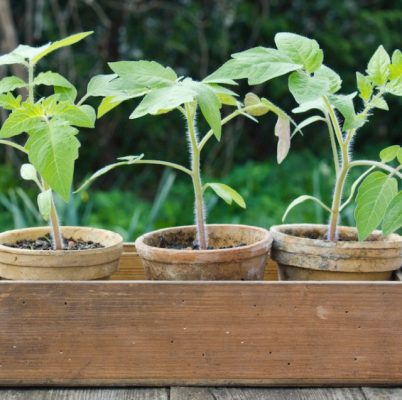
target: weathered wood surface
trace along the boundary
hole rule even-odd
[[[402,398],[402,388],[370,388],[364,387],[362,389],[365,396],[366,400],[401,400]]]
[[[280,386],[335,385],[402,385],[402,286],[399,282],[377,283],[287,283],[265,282],[207,283],[129,282],[4,282],[0,283],[0,385],[96,385],[100,386],[123,385],[238,385]]]
[[[118,271],[112,275],[110,279],[115,280],[145,280],[144,269],[141,260],[135,251],[135,247],[133,243],[124,243],[124,251],[121,259]],[[265,269],[264,280],[275,281],[278,279],[277,274],[277,267],[275,261],[269,260]]]

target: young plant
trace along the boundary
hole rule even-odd
[[[259,116],[271,111],[278,115],[281,124],[277,130],[281,137],[281,158],[286,155],[286,144],[282,138],[288,132],[289,120],[285,113],[268,101],[250,93],[246,97],[243,104],[236,100],[236,93],[222,85],[235,85],[234,81],[223,77],[216,79],[210,76],[201,81],[180,77],[169,67],[165,67],[153,61],[125,61],[108,63],[114,74],[97,76],[92,79],[88,86],[88,96],[104,96],[98,110],[98,118],[122,102],[130,99],[143,97],[141,101],[130,115],[130,119],[136,119],[148,114],[157,115],[176,110],[184,117],[186,125],[186,134],[191,163],[189,168],[172,162],[146,159],[142,156],[134,156],[122,157],[119,162],[105,167],[94,174],[81,188],[85,186],[103,174],[118,166],[136,164],[155,164],[170,167],[185,173],[192,179],[194,195],[195,224],[197,228],[197,244],[200,249],[208,249],[208,236],[205,218],[205,210],[203,197],[205,190],[211,189],[228,204],[234,202],[244,208],[245,202],[238,192],[224,184],[214,182],[203,184],[201,177],[201,154],[209,140],[214,136],[219,142],[222,132],[222,126],[238,116],[243,115],[254,120],[254,116]],[[197,112],[202,114],[210,128],[206,135],[200,136],[197,130]],[[221,113],[222,104],[235,109],[223,119]]]
[[[77,43],[93,32],[83,32],[52,43],[46,44],[40,47],[33,47],[25,45],[20,45],[10,53],[0,57],[0,65],[20,64],[25,67],[28,76],[25,80],[15,76],[9,76],[0,80],[0,106],[10,112],[0,130],[0,144],[11,146],[21,151],[27,155],[30,163],[23,164],[20,171],[22,179],[35,181],[40,190],[37,200],[40,212],[45,220],[50,220],[53,248],[59,250],[63,248],[63,240],[53,197],[53,192],[59,194],[65,201],[69,200],[73,176],[75,162],[78,157],[78,151],[80,144],[77,138],[78,131],[76,127],[83,127],[92,128],[96,119],[96,114],[94,109],[88,105],[83,105],[86,96],[76,103],[77,90],[68,80],[59,74],[51,71],[35,74],[38,62],[44,57],[56,50]],[[46,97],[35,98],[36,88],[41,85],[53,87],[54,93]],[[28,139],[23,147],[9,139],[24,133],[28,134]],[[12,94],[17,90],[26,90],[26,96]]]
[[[249,84],[259,84],[278,76],[290,73],[288,81],[289,89],[299,106],[292,111],[296,114],[318,109],[321,114],[311,116],[299,124],[294,133],[317,121],[324,122],[327,126],[332,150],[336,179],[333,195],[332,205],[328,206],[318,199],[312,196],[303,195],[293,201],[285,212],[284,219],[293,207],[307,200],[315,201],[330,213],[327,238],[331,241],[338,241],[337,230],[341,211],[353,200],[357,188],[355,217],[359,240],[365,240],[381,223],[384,235],[392,233],[402,226],[402,192],[397,188],[402,176],[402,148],[398,145],[389,147],[380,153],[380,160],[352,160],[352,146],[359,128],[366,124],[374,109],[389,110],[384,97],[387,93],[402,97],[402,54],[400,50],[395,50],[391,58],[382,46],[378,48],[368,63],[366,74],[356,73],[358,91],[346,95],[338,93],[341,87],[342,81],[338,74],[323,64],[324,55],[322,50],[316,41],[291,33],[278,33],[275,37],[276,49],[259,47],[236,54],[213,75],[218,79],[222,76],[232,79],[248,78]],[[348,198],[343,202],[345,184],[349,171],[356,167],[369,167],[354,183]],[[355,110],[355,99],[358,94],[363,105],[360,111]]]

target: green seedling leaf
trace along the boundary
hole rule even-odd
[[[13,94],[9,92],[8,93],[0,95],[0,107],[1,107],[7,110],[14,110],[20,107],[22,96],[20,95],[16,97]]]
[[[175,72],[169,67],[165,67],[154,61],[148,61],[143,60],[139,61],[126,61],[112,62],[107,65],[119,76],[134,83],[139,86],[150,88],[159,88],[172,85],[176,82],[177,76]]]
[[[221,104],[233,106],[237,106],[238,102],[236,98],[238,96],[235,92],[220,85],[213,83],[207,83],[208,87],[212,89],[217,96]],[[204,81],[201,82],[205,83]]]
[[[387,83],[386,87],[386,91],[396,96],[402,96],[402,76],[399,77]]]
[[[58,73],[47,71],[48,72],[43,72],[38,75],[34,80],[34,84],[37,85],[53,86],[56,93],[60,95],[58,99],[63,100],[70,101],[74,102],[77,96],[77,91],[72,83]]]
[[[0,56],[0,66],[3,65],[22,64],[26,66],[27,64],[24,58],[12,52],[11,53]]]
[[[288,82],[290,91],[294,97],[296,101],[300,104],[313,101],[329,93],[330,87],[330,82],[325,78],[320,77],[310,76],[303,72],[295,71],[290,74]]]
[[[234,202],[242,208],[246,208],[245,202],[242,196],[235,190],[229,186],[225,184],[219,183],[206,183],[203,187],[204,192],[208,188],[210,188],[222,199],[228,204],[230,205]]]
[[[275,134],[278,138],[277,153],[277,161],[280,165],[286,157],[289,151],[291,139],[290,134],[290,120],[282,116],[278,116],[277,122],[275,126]]]
[[[52,191],[53,190],[49,189],[48,190],[41,192],[37,197],[37,202],[39,211],[44,220],[47,221],[49,220],[52,204]]]
[[[330,103],[341,113],[344,118],[343,130],[358,128],[364,124],[364,120],[356,115],[354,104],[353,100],[357,93],[353,93],[348,95],[330,95],[329,98]]]
[[[78,158],[78,151],[80,144],[76,136],[77,130],[56,119],[52,119],[31,134],[26,144],[30,161],[48,185],[66,201],[69,199],[73,176],[75,160]]]
[[[308,73],[311,73],[317,70],[321,65],[323,61],[323,51],[321,50],[317,41],[293,33],[283,32],[275,35],[275,43],[280,52],[285,54],[296,64],[301,64]]]
[[[398,145],[392,145],[382,150],[379,155],[382,162],[383,162],[387,163],[393,161],[397,156],[401,149],[402,148]]]
[[[19,78],[15,76],[9,76],[11,77],[6,77],[0,80],[0,94],[10,92],[16,89],[25,87],[27,86],[26,82]]]
[[[20,171],[20,175],[22,179],[30,181],[34,181],[41,190],[42,188],[40,181],[39,181],[37,172],[33,165],[28,163],[24,163],[26,164],[22,164]]]
[[[342,82],[342,81],[339,75],[334,71],[328,67],[324,65],[322,65],[315,71],[314,76],[319,79],[327,80],[329,84],[329,92],[331,93],[335,93],[341,88]]]
[[[301,64],[294,63],[288,56],[275,49],[260,47],[256,47],[240,53],[236,53],[232,55],[233,59],[227,62],[203,81],[208,82],[216,82],[223,79],[241,79],[248,78],[249,85],[254,85],[262,83],[277,77],[302,68]]]
[[[366,177],[359,187],[356,199],[355,219],[357,226],[359,240],[365,240],[379,225],[383,219],[387,208],[398,191],[398,184],[396,178],[391,178],[383,172],[375,171]]]
[[[292,110],[293,113],[302,113],[315,109],[322,111],[325,115],[326,110],[322,99],[318,97],[318,99],[311,101],[306,102],[301,104],[297,107]]]
[[[256,116],[261,116],[267,114],[270,110],[269,106],[261,100],[258,96],[253,93],[249,92],[251,93],[247,93],[245,97],[244,102],[245,107],[247,107],[247,112],[249,115]]]
[[[115,101],[115,98],[112,96],[108,96],[104,98],[103,98],[98,108],[97,113],[97,117],[98,119],[116,107],[120,104],[121,104],[121,101]]]
[[[78,127],[93,128],[95,123],[96,118],[96,114],[94,109],[90,105],[76,106],[68,102],[60,102],[55,108],[55,109],[49,112],[49,114],[55,116],[59,117],[70,124]]]
[[[307,118],[298,125],[296,127],[292,133],[291,136],[292,137],[299,132],[301,132],[302,129],[318,121],[321,121],[326,122],[326,119],[320,116],[312,116]]]
[[[119,162],[108,165],[102,168],[97,171],[86,180],[74,193],[77,193],[88,187],[90,185],[97,179],[101,176],[105,174],[113,169],[121,166],[130,165],[134,164],[140,160],[144,157],[144,154],[142,154],[138,156],[128,156],[119,158]]]
[[[399,162],[402,166],[402,148],[398,151],[397,156],[398,163]]]
[[[197,94],[192,88],[179,84],[163,88],[156,89],[145,95],[141,102],[130,116],[129,118],[132,119],[138,118],[148,114],[154,115],[171,111],[181,105],[190,102],[194,100]]]
[[[402,227],[402,192],[399,192],[392,200],[389,205],[386,211],[383,222],[382,229],[384,235],[389,235],[397,230]]]
[[[382,109],[383,110],[388,111],[389,109],[387,102],[381,97],[377,97],[372,99],[371,104],[374,108]]]
[[[373,83],[379,86],[384,85],[387,81],[389,74],[389,66],[391,61],[388,54],[382,45],[380,45],[375,52],[368,63],[367,72]]]
[[[371,96],[373,92],[373,87],[370,79],[366,76],[358,72],[356,74],[357,87],[358,87],[360,97],[365,101],[368,101]]]
[[[115,80],[118,76],[117,74],[105,74],[103,75],[98,75],[92,78],[89,82],[87,88],[87,95],[92,97],[105,96],[111,96],[115,94],[116,90],[110,83]]]
[[[389,67],[389,79],[392,80],[396,79],[402,76],[402,52],[399,50],[395,50],[392,55],[392,63]]]
[[[33,47],[28,45],[21,45],[17,46],[17,48],[12,51],[11,54],[15,55],[25,60],[29,60],[31,63],[33,58],[47,49],[50,45],[50,43],[37,47]]]
[[[296,206],[306,201],[310,200],[315,202],[321,206],[324,209],[330,213],[331,209],[327,206],[320,200],[317,198],[313,196],[307,195],[302,195],[297,198],[290,203],[284,214],[282,218],[283,223],[286,219],[290,211]]]
[[[58,49],[69,46],[78,42],[85,38],[93,33],[93,31],[87,31],[89,32],[84,32],[71,35],[66,38],[59,40],[41,47],[42,51],[35,52],[31,57],[26,57],[32,59],[32,63],[35,64],[41,59],[52,52]]]

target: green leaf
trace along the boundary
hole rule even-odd
[[[321,77],[312,77],[302,72],[296,71],[289,76],[289,89],[296,101],[300,104],[311,101],[316,100],[322,96],[329,93],[330,86],[330,82],[326,79]]]
[[[214,84],[222,84],[233,85],[237,85],[237,82],[232,79],[230,79],[223,77],[213,77],[213,74],[210,75],[202,80],[203,83]]]
[[[77,94],[77,90],[75,89],[74,85],[61,75],[55,72],[47,71],[48,72],[43,72],[38,75],[34,80],[34,84],[37,85],[53,86],[56,93],[60,94],[60,100],[64,100],[75,101]]]
[[[238,96],[235,92],[220,85],[213,83],[207,83],[207,86],[212,89],[217,96],[221,104],[236,106],[238,102],[236,98]],[[202,83],[205,83],[203,79]]]
[[[36,129],[43,125],[44,121],[44,116],[42,108],[37,104],[23,103],[20,108],[15,109],[9,116],[4,123],[0,131],[0,137],[5,138],[9,138],[20,134],[24,132],[28,132],[33,129]]]
[[[77,106],[68,102],[61,102],[56,106],[55,110],[49,111],[51,115],[58,117],[72,125],[79,127],[92,128],[94,127],[96,116],[95,110],[91,106],[87,105]]]
[[[98,119],[116,107],[120,104],[121,104],[121,101],[115,101],[115,98],[112,96],[108,96],[104,98],[103,98],[98,108],[97,113],[97,117]]]
[[[389,66],[391,61],[388,54],[382,45],[380,45],[375,52],[368,63],[367,72],[371,79],[374,84],[380,86],[386,83],[389,75]]]
[[[371,96],[373,92],[373,89],[371,81],[368,77],[358,72],[356,74],[357,85],[359,92],[360,97],[365,101],[368,101]]]
[[[121,157],[119,162],[108,165],[102,168],[97,171],[86,180],[74,193],[80,192],[91,184],[98,178],[103,175],[115,168],[122,166],[135,164],[137,161],[141,160],[144,156],[144,154],[142,154],[138,156],[133,156]]]
[[[386,91],[396,96],[402,96],[402,76],[399,77],[387,83],[386,87]]]
[[[286,219],[290,211],[296,206],[308,200],[314,201],[315,202],[330,213],[331,209],[327,206],[320,200],[317,198],[313,196],[307,195],[301,195],[290,203],[285,212],[282,218],[283,223]]]
[[[87,95],[92,97],[105,96],[109,96],[115,94],[116,90],[110,83],[117,78],[118,74],[105,74],[103,75],[99,75],[92,77],[87,86]]]
[[[11,53],[0,56],[0,65],[4,65],[21,64],[25,65],[27,64],[24,58],[11,52]]]
[[[302,64],[296,64],[288,57],[275,49],[261,47],[257,47],[238,53],[232,55],[233,59],[228,61],[212,74],[205,79],[206,82],[215,82],[224,79],[240,79],[247,78],[250,85],[260,84],[276,77],[284,75],[289,72],[302,68]]]
[[[206,183],[203,187],[204,192],[208,188],[210,188],[221,198],[228,204],[231,205],[233,201],[242,208],[246,208],[245,202],[242,196],[235,190],[229,186],[225,184],[219,183]]]
[[[85,38],[93,33],[93,31],[89,31],[87,32],[83,32],[71,35],[66,38],[51,43],[44,48],[43,51],[39,52],[32,57],[32,62],[35,64],[41,59],[52,52],[58,49],[69,46],[78,42]]]
[[[357,226],[359,240],[365,240],[379,225],[383,219],[387,208],[392,200],[396,195],[398,191],[398,184],[396,178],[391,178],[383,172],[375,171],[366,177],[360,185],[356,199],[355,219]]]
[[[175,72],[169,67],[165,67],[154,61],[149,61],[141,60],[139,61],[124,61],[112,62],[108,64],[109,66],[115,73],[137,85],[150,88],[159,88],[172,85],[176,82],[177,76]]]
[[[247,93],[245,97],[244,102],[245,107],[247,107],[247,112],[249,115],[256,116],[261,116],[266,114],[270,111],[270,107],[265,103],[256,95],[255,94],[250,92],[251,93]]]
[[[397,156],[401,148],[399,145],[392,145],[382,150],[379,155],[382,162],[388,163],[389,162],[393,161]]]
[[[402,148],[398,151],[397,158],[398,162],[402,165]]]
[[[302,113],[315,109],[322,111],[325,114],[326,111],[324,103],[322,99],[318,97],[318,99],[311,101],[306,102],[301,104],[297,107],[292,110],[293,113]]]
[[[2,107],[7,110],[13,110],[20,107],[22,96],[20,95],[16,97],[11,93],[9,91],[8,93],[0,95],[0,107]]]
[[[389,205],[386,211],[383,222],[382,229],[384,235],[389,235],[397,230],[402,227],[402,192],[399,192],[392,200]]]
[[[298,124],[292,133],[291,137],[293,137],[296,133],[301,132],[302,129],[318,121],[321,121],[326,122],[326,119],[320,116],[311,116],[302,121],[300,124]]]
[[[52,205],[52,191],[53,190],[49,189],[45,191],[40,193],[37,197],[37,202],[39,210],[40,213],[45,221],[48,221],[49,219],[50,214]]]
[[[42,128],[31,134],[26,144],[30,161],[48,185],[66,201],[69,199],[73,176],[75,160],[78,158],[78,151],[80,144],[76,136],[78,130],[57,120],[53,119],[44,124]]]
[[[329,85],[329,92],[331,93],[335,93],[341,88],[342,82],[342,81],[339,75],[334,71],[328,67],[324,65],[320,65],[322,66],[316,70],[314,74],[315,77],[319,79],[327,80]]]
[[[21,45],[17,46],[17,48],[13,50],[11,54],[17,55],[19,57],[25,60],[29,60],[31,61],[34,57],[42,52],[47,49],[50,45],[50,43],[37,47],[33,47],[28,45]]]
[[[357,93],[353,93],[348,95],[330,95],[329,98],[330,103],[341,113],[344,118],[343,130],[358,128],[363,125],[364,121],[362,118],[357,116],[355,111],[354,104],[353,100]]]
[[[293,33],[284,32],[275,34],[275,43],[278,49],[285,54],[296,64],[302,64],[305,70],[309,73],[316,71],[321,65],[323,61],[323,52],[320,48],[316,40],[310,39]]]
[[[384,110],[388,111],[389,109],[387,102],[381,97],[376,97],[372,99],[371,104],[373,107]]]
[[[145,95],[141,102],[130,116],[130,120],[141,117],[147,114],[155,115],[161,113],[168,112],[185,103],[193,101],[198,94],[192,88],[179,84],[163,88],[156,89]]]
[[[18,88],[22,88],[27,86],[26,82],[19,78],[15,76],[9,76],[11,77],[6,77],[0,80],[0,94],[1,94],[12,91]]]
[[[286,157],[289,151],[291,139],[290,134],[290,122],[288,118],[284,118],[283,116],[279,116],[276,123],[275,128],[275,134],[278,138],[277,153],[277,161],[280,165]]]
[[[402,76],[402,52],[399,50],[395,50],[392,55],[392,63],[389,67],[389,79],[392,80],[396,79]]]

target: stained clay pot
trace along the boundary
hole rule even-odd
[[[79,239],[101,243],[105,248],[82,250],[59,250],[55,251],[18,249],[6,246],[3,243],[14,243],[19,240],[30,239],[35,239],[49,233],[49,227],[39,227],[7,231],[0,234],[0,276],[5,279],[18,280],[93,280],[107,277],[117,270],[122,251],[123,241],[122,237],[118,234],[107,230],[83,227],[62,227],[63,235],[67,238]]]
[[[251,226],[239,225],[208,225],[209,245],[215,247],[226,247],[242,245],[238,247],[209,250],[192,250],[191,245],[195,237],[195,226],[187,226],[164,229],[148,233],[138,238],[135,244],[138,253],[142,260],[147,279],[156,280],[262,280],[272,242],[271,234],[265,229]],[[190,248],[178,250],[158,247],[162,241],[171,241],[172,237],[180,242],[189,243]]]
[[[333,280],[352,281],[390,280],[393,272],[402,266],[402,237],[396,234],[384,237],[380,231],[374,231],[366,241],[357,241],[356,229],[349,227],[339,227],[339,236],[341,240],[333,243],[322,239],[327,231],[327,225],[300,224],[290,225],[281,225],[270,227],[274,239],[272,250],[272,257],[278,264],[278,273],[280,280],[317,280],[322,281]]]

